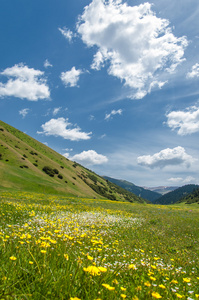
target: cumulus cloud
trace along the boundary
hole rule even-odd
[[[75,35],[71,30],[66,28],[67,27],[62,27],[64,28],[58,28],[59,30],[66,39],[70,42],[72,41],[72,39]]]
[[[71,128],[73,124],[69,123],[68,119],[63,118],[59,118],[57,119],[52,119],[47,122],[41,126],[43,130],[42,132],[36,132],[39,134],[43,134],[47,136],[53,135],[51,136],[61,137],[65,139],[68,139],[72,141],[87,140],[91,138],[90,136],[92,133],[93,132],[88,133],[84,132],[81,131],[81,128],[77,127]]]
[[[31,109],[25,108],[19,111],[20,116],[21,114],[24,119],[25,117],[28,113],[30,110]]]
[[[86,166],[93,165],[98,165],[103,164],[108,162],[108,158],[105,156],[101,154],[98,154],[96,151],[92,150],[87,150],[89,151],[84,151],[71,157],[68,156],[69,159],[80,163]],[[66,153],[67,155],[69,154],[67,153]]]
[[[144,166],[151,168],[157,168],[155,167],[163,168],[170,165],[174,166],[175,165],[185,165],[186,167],[190,167],[190,166],[195,160],[192,156],[188,155],[183,147],[178,146],[172,149],[168,148],[163,150],[158,153],[156,153],[153,155],[149,155],[139,156],[137,159],[138,164]]]
[[[187,184],[185,183],[195,182],[196,179],[195,178],[191,176],[188,176],[184,179],[180,177],[173,177],[168,179],[169,182],[176,183],[183,183]]]
[[[77,71],[75,67],[72,67],[72,69],[70,71],[62,72],[60,77],[62,81],[66,87],[73,87],[77,86],[77,84],[79,80],[80,75],[84,72],[83,71],[79,69],[77,69]]]
[[[33,69],[28,67],[23,64],[17,64],[12,67],[6,69],[2,72],[0,74],[9,78],[6,83],[0,83],[0,97],[10,96],[17,97],[22,99],[26,98],[28,100],[33,101],[37,101],[38,99],[42,99],[49,98],[50,94],[49,88],[46,83],[46,80],[41,77],[45,74],[42,71]]]
[[[187,73],[187,78],[190,78],[199,77],[199,63],[196,63],[196,64],[192,66],[192,68],[191,72]]]
[[[50,67],[54,67],[53,66],[48,60],[47,58],[44,63],[44,67],[46,68]]]
[[[110,114],[106,114],[105,116],[105,120],[110,120],[110,118],[114,115],[118,114],[121,115],[122,113],[122,109],[118,109],[120,110],[115,111],[117,110],[112,110]]]
[[[188,108],[184,111],[173,111],[169,113],[166,115],[167,119],[167,120],[166,124],[173,130],[177,130],[178,135],[182,135],[181,136],[194,133],[197,132],[199,132],[199,107],[193,106]]]
[[[83,13],[80,17],[77,26],[77,30],[85,44],[90,47],[97,46],[97,52],[95,53],[91,67],[94,69],[99,70],[107,64],[109,66],[108,73],[120,79],[124,84],[132,89],[131,98],[141,99],[155,87],[161,88],[166,82],[159,80],[159,76],[164,72],[173,72],[179,64],[183,61],[184,51],[188,43],[186,37],[175,37],[170,27],[168,20],[157,17],[151,8],[151,4],[147,2],[138,6],[129,6],[120,0],[93,0],[85,9]]]

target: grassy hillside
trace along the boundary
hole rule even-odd
[[[120,180],[105,176],[103,176],[105,179],[133,193],[138,196],[148,200],[152,202],[153,202],[160,197],[160,194],[141,187],[137,186],[134,184],[125,180]]]
[[[177,202],[182,198],[193,192],[193,190],[194,190],[199,187],[198,185],[190,184],[181,187],[177,189],[162,196],[153,203],[158,204],[164,204],[164,205],[176,203]]]
[[[80,165],[69,160],[48,147],[20,131],[5,123],[0,120],[0,181],[1,189],[9,189],[29,191],[50,194],[62,194],[70,196],[107,198],[113,200],[119,200],[144,203],[145,201],[135,195],[112,184],[106,182],[106,180]]]
[[[198,188],[195,190],[190,194],[185,197],[184,197],[177,202],[179,203],[192,204],[196,203],[194,204],[199,204],[199,188]]]

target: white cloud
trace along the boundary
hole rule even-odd
[[[57,107],[59,108],[54,108],[53,110],[53,114],[54,116],[58,114],[62,108],[63,107]]]
[[[44,63],[44,67],[46,68],[50,67],[54,67],[53,66],[48,60],[47,58]]]
[[[98,165],[103,164],[108,162],[108,158],[105,156],[97,153],[96,151],[92,150],[87,150],[89,151],[84,151],[71,157],[69,157],[69,159],[80,163],[86,166],[93,165]]]
[[[66,39],[70,42],[72,41],[73,36],[75,36],[71,30],[66,28],[67,27],[62,27],[64,28],[58,28],[59,30]]]
[[[179,183],[183,181],[183,178],[179,177],[171,177],[173,178],[169,178],[168,181],[174,183]]]
[[[191,176],[188,176],[184,179],[180,177],[178,177],[174,178],[176,177],[172,178],[174,177],[168,179],[168,181],[172,182],[173,183],[182,183],[186,184],[191,182],[195,182],[196,180],[195,178]]]
[[[187,78],[190,78],[199,77],[199,63],[196,63],[196,64],[192,66],[192,71],[188,73],[187,74]]]
[[[110,114],[106,114],[105,116],[105,120],[109,120],[112,116],[117,114],[121,115],[122,113],[122,109],[118,109],[120,110],[115,111],[117,110],[112,110]]]
[[[199,132],[199,107],[193,106],[189,108],[188,108],[184,111],[173,111],[167,114],[166,116],[168,120],[167,120],[166,124],[173,130],[177,129],[177,133],[182,136],[185,135],[194,133]]]
[[[19,64],[7,69],[0,73],[0,74],[9,78],[6,83],[0,83],[0,97],[10,96],[17,97],[22,99],[26,98],[28,100],[33,101],[37,101],[38,99],[42,99],[49,98],[50,94],[49,88],[46,84],[46,80],[40,77],[44,74],[42,71],[36,70],[27,66],[23,64]]]
[[[138,164],[144,166],[151,168],[153,168],[157,167],[162,168],[167,166],[170,165],[174,166],[175,165],[186,165],[188,168],[195,160],[192,156],[188,155],[183,147],[178,146],[172,149],[168,148],[163,150],[158,153],[156,153],[153,155],[149,155],[139,156],[137,159]]]
[[[23,118],[27,115],[30,110],[31,109],[25,108],[21,110],[20,109],[19,114],[22,115]]]
[[[65,139],[68,139],[72,141],[87,140],[91,138],[90,136],[92,133],[93,132],[88,133],[82,132],[80,127],[71,128],[72,124],[70,123],[69,123],[68,119],[63,118],[59,118],[57,119],[52,119],[47,122],[41,126],[43,130],[42,132],[36,132],[39,134],[43,134],[47,136],[51,136],[50,135],[54,136],[58,137],[57,136],[61,137]]]
[[[66,87],[73,87],[77,86],[77,83],[81,74],[83,73],[83,71],[79,69],[75,70],[77,69],[74,67],[72,67],[72,69],[70,71],[62,72],[60,77],[62,81]]]
[[[184,50],[188,43],[186,37],[175,38],[169,25],[169,20],[158,18],[151,9],[151,4],[147,2],[138,6],[128,6],[125,2],[123,5],[121,0],[93,0],[89,5],[85,7],[84,13],[80,17],[77,26],[77,30],[85,44],[90,47],[97,46],[98,48],[93,60],[92,68],[98,70],[105,66],[105,63],[109,64],[108,73],[120,79],[124,84],[132,89],[130,97],[138,99],[142,98],[155,87],[161,88],[165,83],[158,79],[161,74],[168,72],[173,72],[176,68],[183,60]]]

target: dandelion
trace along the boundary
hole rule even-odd
[[[126,295],[125,294],[121,294],[121,296],[124,300],[126,297]]]
[[[90,266],[86,268],[83,268],[84,271],[89,273],[94,276],[96,275],[100,275],[100,271],[98,267],[94,266]]]
[[[131,264],[127,267],[130,269],[131,269],[135,270],[136,268],[137,267],[133,264]]]
[[[157,298],[155,299],[159,299],[163,297],[157,292],[152,292],[152,297]]]
[[[67,260],[69,260],[69,258],[68,254],[64,254],[64,258]]]
[[[166,288],[163,284],[160,284],[159,287],[163,289],[167,289]]]
[[[101,271],[99,272],[107,272],[107,268],[103,267],[99,267],[97,268]]]
[[[150,277],[150,278],[152,281],[156,281],[156,278],[151,276]]]
[[[189,283],[191,281],[190,278],[183,278],[183,282]]]
[[[145,282],[144,285],[148,287],[152,286],[151,285],[149,282]]]
[[[45,250],[41,250],[41,253],[45,254],[47,251]]]
[[[108,284],[102,284],[102,286],[103,286],[107,289],[111,291],[116,289],[114,288],[116,287],[112,287]]]
[[[87,258],[90,260],[93,260],[93,257],[92,257],[88,255],[87,254]]]
[[[183,298],[183,296],[178,293],[176,293],[177,298]]]
[[[10,260],[15,261],[17,258],[15,256],[11,256],[10,259]]]
[[[126,288],[122,287],[121,288],[122,291],[126,291]]]

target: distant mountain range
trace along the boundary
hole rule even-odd
[[[176,190],[176,189],[180,187],[177,186],[160,186],[156,187],[143,187],[146,189],[160,194],[163,195],[172,191]]]
[[[199,188],[199,185],[191,184],[183,186],[179,188],[162,196],[154,201],[154,204],[165,204],[163,205],[173,204],[179,201],[183,198],[187,196],[191,193],[198,188]]]
[[[13,127],[1,121],[0,122],[0,189],[30,191],[40,193],[64,195],[76,197],[82,197],[108,199],[115,201],[124,201],[146,203],[147,201],[136,195],[110,182],[108,182],[103,178],[75,162],[69,160],[48,147]]]
[[[140,197],[150,201],[153,202],[157,199],[160,198],[161,195],[158,193],[142,187],[137,186],[134,184],[125,180],[120,180],[105,176],[103,176],[103,178],[131,192]]]

